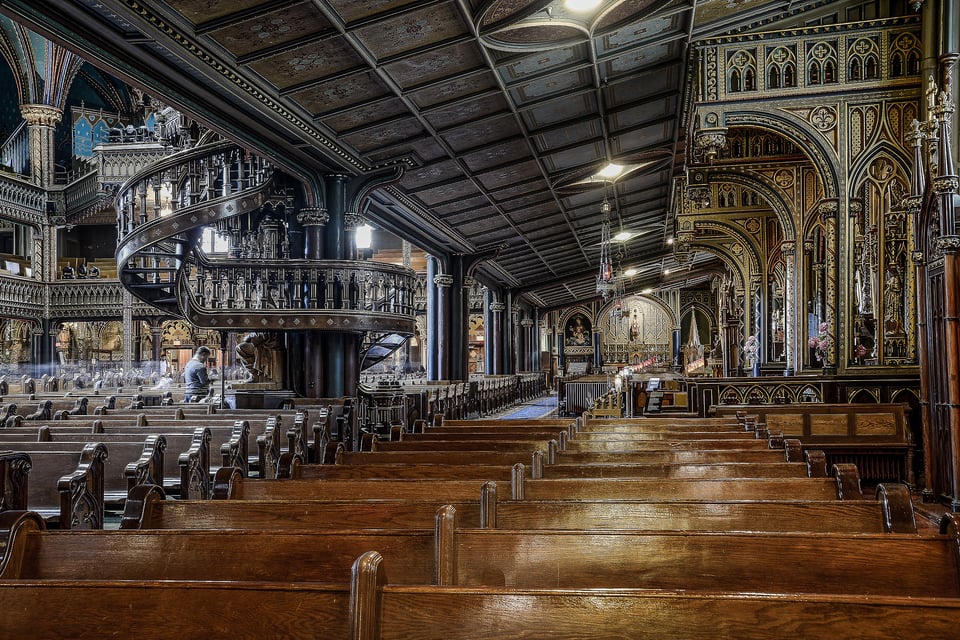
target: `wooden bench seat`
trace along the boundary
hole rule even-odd
[[[455,464],[512,465],[516,463],[531,464],[534,457],[538,455],[537,451],[502,452],[452,451],[381,451],[361,452],[347,451],[341,448],[336,454],[332,462],[336,464],[429,464],[440,463]],[[539,451],[540,456],[544,456],[544,451]],[[782,459],[782,453],[778,459]]]
[[[550,530],[470,528],[458,527],[456,506],[440,507],[434,529],[292,531],[288,530],[196,530],[84,531],[67,532],[43,531],[43,521],[36,513],[12,511],[0,515],[0,530],[9,531],[0,570],[0,580],[18,579],[77,580],[89,577],[117,580],[292,580],[347,581],[353,557],[375,548],[398,568],[390,580],[396,584],[489,585],[523,588],[636,588],[752,592],[811,593],[960,597],[960,540],[955,529],[950,535],[802,533],[735,533]]]
[[[393,499],[337,500],[165,500],[162,492],[149,485],[142,485],[131,492],[120,525],[120,529],[272,529],[286,530],[351,529],[429,529],[435,526],[437,510],[445,503],[437,498],[426,497],[419,500]],[[460,502],[456,504],[459,521],[465,526],[479,527],[481,523],[479,503]]]
[[[392,442],[374,441],[372,450],[389,452],[398,451],[470,451],[531,452],[536,449],[546,447],[549,441],[541,439],[519,440],[502,440],[481,440],[445,441],[396,441]]]
[[[300,480],[288,479],[278,480],[246,479],[236,473],[231,474],[229,468],[218,471],[214,486],[213,499],[274,500],[322,499],[326,500],[359,499],[400,499],[417,500],[430,499],[445,502],[478,501],[483,480],[436,480],[429,482],[414,480],[318,480],[312,479]]]
[[[82,447],[56,451],[0,451],[0,496],[4,496],[1,509],[24,510],[29,509],[39,513],[50,528],[74,529],[101,529],[104,524],[104,480],[107,449],[103,444],[89,443]]]
[[[407,442],[439,442],[472,441],[534,440],[545,441],[552,439],[568,438],[567,432],[558,430],[554,431],[536,429],[538,430],[505,430],[504,432],[488,431],[451,432],[429,430],[424,433],[402,433],[399,440]]]
[[[719,417],[735,416],[738,412],[752,416],[772,433],[781,433],[783,437],[800,439],[804,448],[815,448],[824,451],[828,464],[847,462],[857,464],[866,482],[905,482],[915,484],[913,465],[913,436],[907,418],[910,406],[900,403],[854,404],[819,403],[795,403],[791,404],[731,405],[717,405],[710,408]]]
[[[770,448],[769,442],[765,439],[758,439],[750,437],[741,437],[730,439],[673,439],[651,440],[614,441],[602,440],[598,441],[572,440],[567,442],[564,450],[571,452],[598,452],[641,451],[647,449],[670,449],[674,450],[685,449],[753,449],[764,450]]]
[[[816,500],[847,499],[859,500],[863,497],[855,465],[834,465],[831,478],[675,478],[669,479],[647,478],[577,478],[527,479],[518,473],[513,476],[511,491],[513,499],[570,500],[578,499],[687,500],[778,499]]]
[[[437,479],[456,480],[485,480],[509,482],[514,472],[512,465],[488,465],[476,464],[462,465],[442,463],[432,464],[394,464],[388,463],[370,464],[357,463],[353,464],[318,464],[298,465],[293,468],[292,479],[325,479],[332,480],[355,479],[406,479],[433,480]],[[528,477],[533,477],[533,466],[521,465]]]
[[[164,445],[161,483],[169,494],[186,498],[191,497],[208,498],[210,494],[211,477],[210,466],[211,433],[208,428],[198,427],[177,431],[168,431],[162,434],[154,433],[146,429],[136,433],[119,433],[101,434],[58,432],[56,436],[57,440],[48,440],[42,443],[57,446],[73,443],[100,442],[106,445],[108,450],[118,454],[122,451],[119,445],[138,447],[142,451],[148,437],[163,438]],[[139,458],[128,459],[129,453],[125,453],[121,459],[126,463],[133,462]]]
[[[466,529],[456,525],[456,508],[447,505],[438,516],[438,584],[472,586],[488,585],[529,588],[643,588],[667,590],[910,596],[960,597],[960,541],[955,530],[951,535],[923,535],[890,533],[804,533],[790,532],[762,533],[663,531],[659,532],[558,530]]]
[[[4,615],[0,617],[0,637],[13,638],[22,637],[26,629],[33,638],[101,638],[111,636],[143,640],[168,640],[172,638],[316,638],[318,628],[329,638],[348,638],[350,631],[349,601],[351,592],[348,584],[327,584],[320,582],[248,582],[240,586],[234,582],[196,581],[95,581],[22,580],[0,582],[0,599],[4,604]],[[50,615],[63,609],[66,602],[83,615]]]
[[[248,473],[251,440],[257,452],[257,438],[260,434],[251,435],[249,423],[243,419],[215,425],[204,422],[200,425],[185,421],[162,425],[152,425],[148,427],[139,427],[122,424],[99,424],[95,422],[89,431],[86,425],[63,424],[59,422],[45,425],[37,429],[37,441],[61,441],[67,433],[74,437],[87,433],[100,434],[105,436],[146,434],[163,435],[194,433],[198,425],[209,429],[211,434],[210,450],[212,471],[221,466],[241,467],[244,473]]]
[[[588,452],[566,450],[558,453],[556,463],[561,464],[587,465],[592,464],[620,465],[639,464],[679,463],[746,462],[777,462],[786,460],[785,449],[705,449],[691,448],[677,449],[657,448],[631,451]]]
[[[481,526],[493,528],[534,529],[603,530],[608,529],[765,532],[786,532],[791,531],[853,533],[878,533],[882,532],[917,533],[917,526],[909,491],[905,485],[880,485],[876,501],[830,500],[824,501],[779,499],[719,501],[689,500],[642,501],[632,500],[498,500],[496,488],[485,487],[481,495]],[[458,512],[464,513],[464,522],[473,522],[473,512],[469,506],[457,505]]]
[[[750,478],[777,477],[781,478],[826,477],[826,469],[821,466],[797,462],[750,462],[729,461],[725,462],[691,463],[607,464],[587,464],[583,465],[567,464],[550,464],[542,466],[542,475],[533,478],[612,478],[645,477],[676,478]]]
[[[549,638],[563,640],[620,640],[627,638],[638,640],[735,638],[739,640],[776,640],[788,636],[813,640],[833,640],[843,636],[866,640],[915,637],[919,628],[927,638],[950,637],[960,615],[960,600],[953,598],[803,594],[756,594],[628,589],[514,589],[506,587],[470,587],[387,585],[389,569],[375,551],[358,558],[354,571],[352,640],[507,640],[513,638]]]
[[[375,548],[392,562],[396,569],[391,580],[407,584],[431,584],[437,581],[434,528],[356,531],[341,529],[323,531],[207,529],[116,531],[45,531],[40,518],[33,512],[10,511],[0,514],[0,531],[7,531],[4,559],[0,563],[0,582],[11,580],[126,580],[307,581],[349,583],[352,562],[365,551]]]
[[[131,488],[139,484],[155,484],[162,485],[165,462],[167,455],[167,444],[164,436],[146,436],[140,441],[113,442],[108,445],[104,444],[107,450],[107,457],[104,462],[103,487],[104,504],[108,507],[113,508],[122,507]],[[87,443],[82,442],[30,442],[19,445],[19,450],[35,455],[64,450],[80,452]],[[187,466],[195,461],[191,457],[184,461]]]

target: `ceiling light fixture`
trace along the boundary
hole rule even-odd
[[[597,276],[596,290],[605,300],[615,288],[614,275],[614,270],[612,258],[609,213],[610,215],[611,207],[609,202],[605,196],[601,206],[603,217],[601,232],[601,252],[600,257],[599,272]]]
[[[598,172],[598,175],[603,178],[610,179],[614,179],[620,176],[624,172],[624,167],[621,165],[610,163]]]
[[[598,7],[601,4],[602,0],[565,0],[564,7],[571,11],[583,13],[591,11]]]

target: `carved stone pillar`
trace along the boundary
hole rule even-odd
[[[487,330],[487,342],[486,347],[489,351],[491,355],[491,368],[488,373],[495,375],[499,375],[503,373],[503,344],[501,327],[502,317],[504,311],[506,307],[503,302],[492,301],[492,292],[490,292],[491,300],[488,304],[489,315],[490,319]]]
[[[304,237],[304,257],[309,260],[317,260],[322,258],[323,254],[322,236],[323,229],[329,221],[329,215],[325,209],[314,207],[303,207],[295,218],[303,229]]]
[[[437,335],[434,343],[436,351],[438,370],[438,380],[450,380],[450,365],[450,288],[453,284],[454,280],[453,276],[446,274],[440,274],[433,277],[433,282],[437,289]]]
[[[26,104],[21,106],[21,113],[27,123],[29,135],[30,161],[31,167],[31,179],[33,183],[45,189],[51,187],[54,183],[54,166],[55,154],[54,139],[55,127],[60,123],[63,113],[61,109],[49,105],[39,104]]]
[[[532,355],[532,329],[534,325],[533,318],[525,317],[520,320],[520,326],[522,327],[521,338],[521,357],[520,370],[526,372],[532,371],[534,368],[532,365],[533,360]]]

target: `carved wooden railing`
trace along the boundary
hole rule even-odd
[[[225,227],[237,218],[255,214],[274,197],[273,169],[266,161],[243,150],[232,143],[223,141],[206,144],[166,157],[130,178],[117,192],[119,239],[116,255],[120,280],[136,297],[168,313],[186,318],[196,326],[232,330],[313,330],[412,334],[415,328],[414,292],[418,288],[414,271],[395,265],[362,261],[213,257],[196,248],[204,226]]]

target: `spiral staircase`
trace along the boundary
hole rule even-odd
[[[119,235],[116,257],[119,279],[132,295],[172,316],[184,318],[198,327],[231,331],[280,331],[311,330],[359,333],[363,338],[362,367],[374,366],[395,351],[415,329],[414,295],[417,277],[412,270],[396,265],[363,261],[291,259],[275,248],[247,255],[235,248],[227,256],[207,255],[198,245],[207,226],[237,237],[238,229],[254,229],[271,209],[292,208],[292,199],[285,193],[270,163],[230,142],[221,140],[203,143],[167,157],[130,177],[118,190],[116,198]]]

